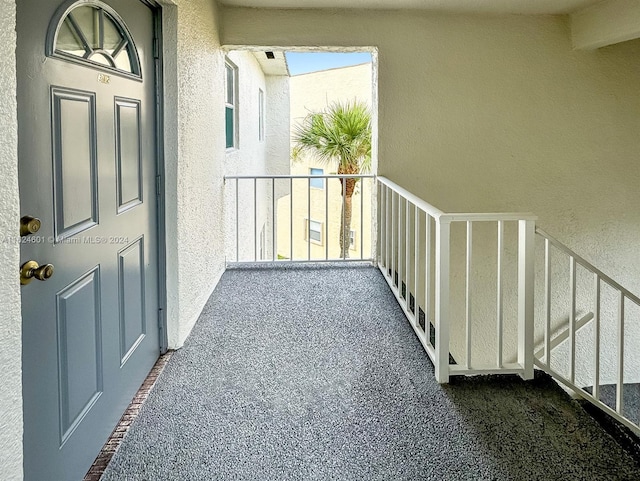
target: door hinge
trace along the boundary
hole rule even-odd
[[[164,310],[161,308],[159,308],[158,311],[158,326],[161,332],[162,331],[164,330]]]
[[[154,59],[159,59],[160,57],[160,44],[159,37],[158,39],[157,37],[153,39],[153,55]]]
[[[162,176],[158,175],[156,177],[156,194],[159,198],[161,194],[161,177]]]

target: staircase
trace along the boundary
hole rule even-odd
[[[640,298],[625,288],[536,225],[535,215],[518,213],[445,213],[384,177],[377,177],[377,215],[378,227],[377,264],[421,343],[434,365],[437,382],[448,383],[451,376],[487,374],[517,374],[527,381],[533,378],[535,368],[546,372],[573,394],[614,418],[636,434],[640,433],[640,358],[631,349],[640,341]]]

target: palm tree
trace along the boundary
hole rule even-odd
[[[370,172],[371,160],[371,115],[367,105],[356,100],[343,103],[337,102],[319,112],[313,112],[306,116],[304,120],[296,125],[293,130],[293,140],[294,144],[293,157],[297,157],[301,152],[306,151],[313,155],[320,161],[326,164],[338,163],[337,173],[348,175]],[[341,178],[341,193],[344,197],[343,202],[343,212],[341,216],[340,242],[341,258],[349,258],[349,237],[352,214],[352,199],[358,179],[352,178]]]

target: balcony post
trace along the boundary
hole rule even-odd
[[[439,218],[436,221],[436,235],[435,296],[435,328],[436,332],[435,359],[435,375],[438,383],[449,383],[449,335],[450,327],[449,322],[450,308],[449,304],[450,294],[450,221]],[[428,337],[429,327],[429,313],[425,312],[426,318],[425,331]]]
[[[534,328],[534,250],[535,220],[519,220],[518,225],[518,310],[518,362],[523,370],[521,377],[525,380],[533,379],[534,373],[534,348],[533,344]]]

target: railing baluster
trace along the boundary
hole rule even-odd
[[[415,325],[419,325],[419,310],[418,308],[419,304],[418,300],[419,294],[419,212],[418,207],[414,205],[414,291],[414,307],[413,312]]]
[[[592,392],[593,397],[597,400],[599,400],[600,370],[600,321],[601,301],[600,297],[601,291],[601,284],[598,274],[594,273],[594,303],[593,312],[594,316],[593,320],[594,332],[594,358],[595,362],[594,369],[594,380]]]
[[[275,179],[273,178],[271,179],[272,189],[272,223],[271,221],[272,229],[272,247],[271,245],[272,251],[272,262],[275,262],[276,258],[276,242],[275,238],[276,226],[275,227],[276,222],[275,209],[276,211],[275,204]]]
[[[376,208],[377,220],[377,225],[376,225],[378,240],[376,244],[375,257],[376,265],[383,265],[384,261],[384,243],[385,231],[383,210],[384,206],[383,195],[383,184],[375,182],[374,184],[376,192],[376,200],[377,204]]]
[[[624,308],[625,298],[624,293],[620,291],[619,294],[618,317],[618,367],[617,378],[616,401],[616,411],[623,416],[624,402],[624,398],[623,394],[624,386],[624,334],[625,312],[625,306]]]
[[[570,274],[570,299],[569,322],[569,337],[570,345],[569,343],[570,371],[570,382],[575,384],[575,362],[576,354],[575,350],[576,346],[576,331],[575,326],[576,304],[576,267],[575,258],[571,257],[569,258]]]
[[[504,221],[498,221],[497,245],[497,368],[503,368],[503,278],[502,269],[504,249]]]
[[[395,235],[394,230],[396,223],[394,219],[395,215],[395,201],[396,195],[392,190],[391,195],[391,206],[390,210],[391,222],[391,271],[390,276],[392,285],[395,285],[395,275],[394,275],[396,267],[396,248],[395,244],[397,235]]]
[[[329,260],[329,238],[328,234],[329,230],[328,215],[329,208],[328,195],[329,180],[327,177],[324,181],[325,199],[325,219],[324,230],[323,235],[324,233],[325,249],[325,260]]]
[[[254,178],[254,221],[254,262],[258,261],[257,260],[258,244],[258,238],[257,229],[258,231],[257,222],[257,180],[258,179]]]
[[[236,187],[235,192],[235,217],[236,239],[236,262],[239,262],[239,194],[238,189],[239,191],[239,179],[236,179],[235,186]]]
[[[551,255],[549,239],[545,239],[545,295],[544,299],[545,323],[544,341],[545,353],[545,362],[549,369],[551,366]]]
[[[311,194],[311,179],[310,176],[307,180],[307,184],[308,196],[307,200],[308,208],[307,237],[307,260],[311,261],[311,204],[310,200]]]
[[[432,225],[431,216],[425,212],[425,295],[424,304],[425,326],[426,339],[430,339],[430,320],[431,298],[430,289],[431,291],[431,223]]]
[[[348,238],[349,234],[348,230],[345,234],[346,226],[345,227],[346,219],[346,188],[347,180],[344,176],[342,179],[342,234],[342,256],[343,260],[346,259],[349,247],[349,240]]]
[[[398,275],[397,287],[401,298],[401,289],[403,273],[402,270],[403,263],[402,262],[402,204],[401,199],[402,198],[398,197],[397,210],[397,264],[396,268]]]
[[[290,233],[289,231],[290,237],[290,261],[293,262],[293,178],[290,178],[290,206]]]
[[[390,265],[390,260],[389,256],[390,248],[389,250],[391,237],[390,234],[390,223],[389,214],[390,206],[392,199],[389,199],[389,194],[390,188],[384,185],[385,189],[385,218],[386,216],[385,224],[385,228],[386,232],[385,237],[385,270],[384,274],[387,276]]]
[[[376,231],[376,235],[377,241],[375,245],[375,249],[372,248],[372,256],[374,260],[374,265],[378,265],[382,256],[382,249],[381,247],[382,235],[381,202],[381,189],[378,183],[373,185],[372,192],[372,199],[374,199],[374,194],[373,190],[375,189],[375,196],[376,204],[375,208],[376,214],[376,219],[375,223]]]
[[[410,209],[408,200],[405,200],[405,240],[404,253],[405,263],[404,267],[405,289],[405,304],[408,310],[409,307],[410,279],[411,272],[410,271],[410,258],[409,254],[410,248],[410,218],[409,213]]]
[[[526,380],[533,379],[534,371],[533,347],[534,321],[534,248],[535,220],[519,220],[518,249],[518,362],[523,370],[521,377]]]
[[[466,225],[466,284],[465,288],[466,292],[465,300],[466,326],[466,364],[467,368],[471,368],[472,341],[471,320],[472,315],[471,310],[471,278],[472,256],[472,223],[467,220]]]
[[[363,207],[364,203],[364,179],[360,177],[359,183],[360,181],[360,234],[359,238],[360,242],[360,258],[364,260],[363,249],[363,234],[364,230],[363,225],[364,211]],[[373,195],[373,192],[370,193]]]
[[[435,309],[436,309],[435,321],[436,325],[435,368],[436,380],[440,383],[448,383],[450,371],[449,364],[449,297],[450,281],[449,277],[450,271],[450,223],[438,218],[436,225],[436,301]]]

